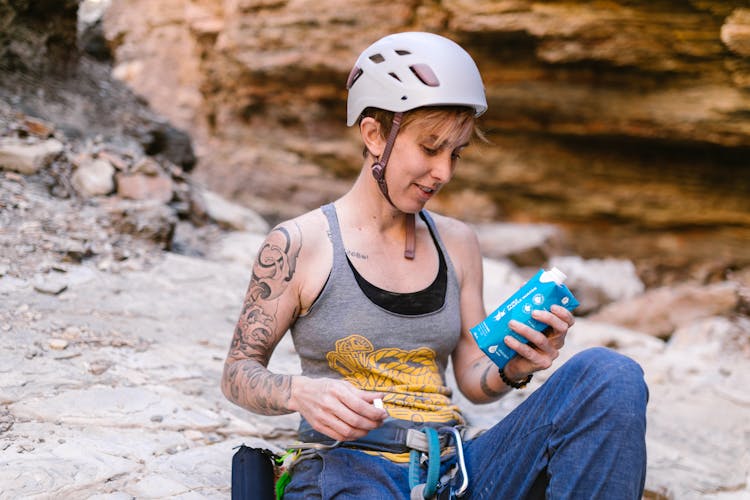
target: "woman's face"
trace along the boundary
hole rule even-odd
[[[419,211],[452,177],[461,153],[468,145],[473,129],[473,121],[466,122],[462,127],[452,121],[459,119],[452,115],[447,115],[447,119],[440,122],[417,120],[412,121],[399,132],[386,171],[386,178],[390,196],[395,205],[404,212],[411,213]]]

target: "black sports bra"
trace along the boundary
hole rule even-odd
[[[406,315],[418,315],[431,313],[443,308],[447,287],[447,265],[443,253],[429,224],[427,224],[431,236],[439,254],[439,266],[438,273],[434,281],[426,288],[417,292],[399,293],[382,289],[368,282],[355,268],[347,255],[347,261],[361,290],[375,304],[391,312]],[[424,220],[424,216],[420,211],[420,217]]]

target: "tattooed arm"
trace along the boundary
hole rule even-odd
[[[266,369],[272,352],[285,333],[303,310],[311,304],[328,276],[331,254],[330,242],[325,238],[327,226],[321,226],[313,216],[299,223],[308,230],[303,248],[303,232],[297,223],[285,223],[275,228],[263,243],[253,268],[252,278],[234,334],[222,376],[222,390],[229,400],[253,412],[269,415],[283,414],[297,411],[317,430],[337,440],[357,439],[382,424],[388,413],[373,406],[374,399],[383,397],[380,393],[361,390],[346,381],[326,378],[311,378],[298,375],[275,374]],[[303,272],[298,269],[298,265],[303,259],[306,268]],[[316,236],[322,234],[326,252]]]
[[[222,391],[229,400],[254,412],[270,415],[289,413],[293,411],[289,406],[292,386],[292,376],[271,373],[266,367],[276,346],[299,313],[299,295],[295,278],[297,263],[302,245],[302,237],[299,225],[292,223],[276,226],[269,234],[260,249],[253,267],[251,281],[245,297],[240,317],[236,325],[229,352],[226,358],[222,380]]]

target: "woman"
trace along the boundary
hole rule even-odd
[[[325,444],[312,457],[296,465],[284,498],[406,498],[417,482],[429,496],[436,492],[427,471],[416,469],[409,478],[409,452],[403,446],[399,429],[443,428],[465,424],[459,408],[452,403],[444,375],[449,356],[459,390],[474,403],[490,402],[527,383],[534,372],[548,368],[558,356],[574,317],[561,306],[534,316],[550,327],[543,333],[517,323],[511,327],[530,342],[526,345],[508,336],[504,342],[519,354],[499,370],[479,349],[468,330],[486,317],[482,297],[482,260],[476,236],[464,222],[424,211],[425,204],[449,181],[474,132],[475,120],[487,107],[481,76],[472,58],[454,42],[430,33],[400,33],[378,40],[360,55],[348,79],[348,126],[357,125],[365,148],[361,173],[348,192],[333,203],[276,226],[261,247],[225,365],[221,388],[231,401],[251,411],[268,415],[300,412],[300,439]],[[469,486],[460,490],[473,498],[525,498],[546,491],[551,498],[641,498],[645,474],[645,408],[647,395],[640,368],[629,359],[602,348],[577,354],[517,409],[491,429],[463,444],[466,472],[457,473],[453,488],[466,477]],[[276,345],[289,328],[301,359],[302,375],[275,374],[265,368]],[[457,440],[442,439],[442,472],[455,471]]]

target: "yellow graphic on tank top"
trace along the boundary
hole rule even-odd
[[[452,390],[445,385],[437,363],[435,350],[425,347],[408,351],[398,348],[384,348],[376,350],[367,338],[355,334],[338,340],[335,344],[335,351],[327,353],[326,357],[330,368],[339,373],[348,381],[360,389],[384,392],[383,404],[391,417],[418,422],[434,422],[463,421],[457,406],[453,405],[451,399]]]

